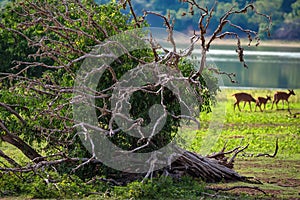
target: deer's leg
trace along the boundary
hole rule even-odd
[[[276,100],[275,104],[276,102],[276,108],[278,111],[278,104],[279,100]]]
[[[271,111],[273,109],[274,101],[273,102],[271,107]]]
[[[257,105],[262,113],[261,105],[263,104],[259,102],[257,102],[255,108],[255,112],[256,110]]]
[[[244,103],[243,109],[244,109],[247,102],[245,100]]]
[[[255,111],[256,113],[256,108],[259,107],[259,104],[256,104],[255,107]]]
[[[260,102],[258,100],[255,105],[255,111],[256,113],[256,108],[260,106]]]
[[[241,110],[239,104],[239,102],[236,102],[237,106],[239,110],[240,112]]]
[[[275,102],[275,97],[272,103],[271,110],[272,110]]]
[[[261,112],[263,112],[262,108],[261,107],[262,104],[260,104],[259,107]]]
[[[252,113],[251,102],[251,101],[247,102],[249,103],[250,110]]]

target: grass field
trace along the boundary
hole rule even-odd
[[[248,105],[240,112],[237,108],[235,112],[233,106],[235,99],[232,94],[243,91],[251,94],[256,98],[259,96],[272,95],[272,101],[275,90],[261,89],[253,89],[249,90],[245,89],[227,89],[222,90],[216,109],[220,111],[209,113],[201,113],[201,129],[197,133],[190,146],[191,150],[198,152],[201,148],[203,137],[208,132],[216,131],[219,137],[214,142],[211,152],[216,152],[223,148],[224,144],[227,143],[227,149],[230,150],[238,146],[244,146],[249,144],[249,147],[237,157],[235,164],[235,169],[241,174],[246,176],[253,177],[261,181],[264,184],[254,186],[258,187],[265,191],[267,196],[256,190],[242,189],[232,190],[233,193],[245,193],[260,195],[259,198],[280,199],[300,199],[300,115],[295,116],[290,114],[287,109],[287,104],[283,110],[281,102],[278,105],[278,111],[275,106],[271,111],[272,102],[268,102],[266,110],[261,113],[258,108],[254,113],[254,103],[252,103],[252,113]],[[291,114],[300,112],[300,90],[295,90],[296,95],[289,98]],[[273,154],[275,150],[275,145],[278,138],[278,153],[274,158],[268,157],[256,157],[257,154],[264,153]],[[232,183],[228,184],[218,184],[212,186],[225,187],[230,187],[240,185],[246,185],[243,183]],[[223,122],[222,126],[214,126],[218,128],[216,129],[212,125],[213,121],[221,123]]]

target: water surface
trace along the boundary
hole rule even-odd
[[[300,88],[300,47],[245,47],[244,56],[246,62],[249,68],[244,68],[242,63],[240,63],[234,46],[224,45],[222,46],[215,46],[208,52],[208,64],[217,66],[221,71],[232,72],[236,73],[237,84],[232,84],[226,76],[223,76],[224,85],[230,87],[248,87],[271,88]],[[196,50],[196,54],[200,55],[200,51]]]

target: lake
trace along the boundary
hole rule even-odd
[[[267,88],[275,88],[296,89],[300,88],[300,45],[298,46],[294,45],[293,47],[269,45],[270,46],[265,45],[263,40],[258,47],[252,46],[248,47],[246,42],[242,43],[244,50],[244,58],[249,68],[244,68],[242,63],[240,63],[237,53],[235,52],[236,46],[230,45],[233,42],[224,40],[224,45],[218,45],[213,43],[211,46],[207,56],[207,64],[218,68],[222,71],[236,74],[236,80],[238,83],[232,83],[228,77],[222,75],[224,86],[229,87],[244,87]],[[151,34],[156,41],[167,49],[171,49],[172,45],[167,40],[167,34],[165,30],[160,28],[150,28]],[[175,31],[173,36],[178,49],[182,50],[186,49],[191,45],[186,41],[190,41],[190,37],[182,33]],[[190,58],[199,61],[201,53],[200,42],[198,42],[194,49],[193,54]]]
[[[272,46],[260,47],[244,47],[244,58],[249,68],[244,68],[242,63],[240,63],[234,46],[226,45],[216,45],[211,47],[211,50],[209,51],[207,60],[209,65],[213,65],[217,67],[222,71],[233,72],[237,75],[235,79],[238,83],[231,83],[229,78],[222,75],[224,86],[231,87],[247,87],[270,88],[292,88],[290,89],[300,88],[300,47],[276,47]]]

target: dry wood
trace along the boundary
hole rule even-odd
[[[227,166],[233,167],[233,162],[234,158],[237,154],[245,149],[245,147],[236,152],[236,153],[229,163],[225,162],[226,159],[218,160],[220,158],[219,156],[205,157],[189,151],[184,150],[182,155],[177,160],[172,163],[172,166],[168,173],[172,174],[177,173],[183,175],[189,175],[193,177],[201,178],[203,180],[208,182],[229,181],[248,181],[247,177],[242,176],[240,175],[232,169]],[[214,155],[222,155],[222,157],[225,155],[224,152],[219,154]]]

